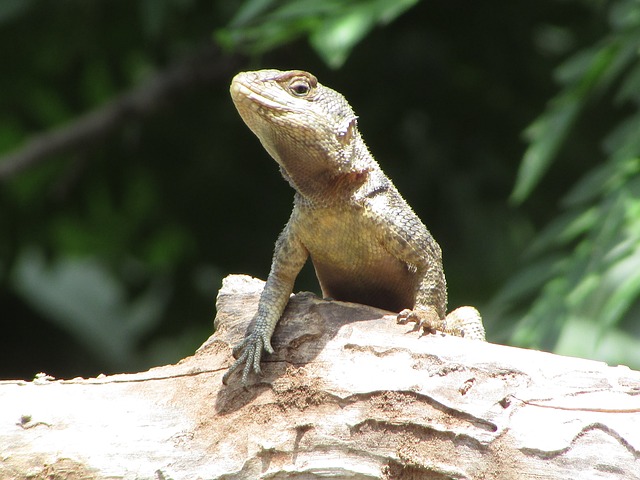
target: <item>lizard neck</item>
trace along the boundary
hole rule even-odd
[[[299,148],[295,153],[288,154],[280,150],[278,161],[283,176],[305,202],[319,205],[342,204],[365,186],[370,183],[372,178],[378,178],[379,166],[368,151],[364,143],[360,140],[361,145],[354,145],[349,152],[341,151],[330,152],[308,149],[301,153]]]

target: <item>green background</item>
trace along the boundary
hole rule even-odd
[[[640,61],[640,3],[632,0],[494,0],[231,1],[225,0],[3,0],[0,4],[0,317],[1,378],[28,378],[41,371],[60,377],[139,370],[189,356],[212,333],[216,293],[225,274],[242,273],[267,278],[274,241],[289,216],[293,193],[272,161],[238,116],[228,94],[229,81],[237,71],[268,68],[309,70],[324,84],[344,94],[360,117],[359,126],[373,154],[442,246],[452,308],[471,303],[482,311],[491,341],[640,367]],[[304,268],[295,289],[319,291],[311,268]]]

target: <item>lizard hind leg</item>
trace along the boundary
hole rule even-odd
[[[458,308],[450,313],[442,320],[433,307],[421,307],[414,309],[405,309],[400,312],[397,317],[398,324],[406,324],[410,322],[415,322],[416,324],[414,331],[421,330],[425,333],[434,333],[438,331],[455,336],[485,341],[485,332],[480,314],[474,307],[466,306]]]
[[[464,306],[456,309],[449,313],[445,319],[446,328],[444,332],[459,336],[476,340],[486,341],[484,328],[482,319],[480,314],[476,308],[469,306]]]

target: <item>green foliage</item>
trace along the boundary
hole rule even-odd
[[[68,364],[68,374],[86,374],[144,368],[152,364],[178,359],[198,346],[210,330],[214,290],[221,279],[216,271],[207,276],[211,286],[204,289],[196,278],[199,272],[212,270],[206,261],[188,270],[184,267],[197,249],[193,231],[166,193],[165,175],[178,179],[157,161],[158,155],[138,148],[149,130],[125,117],[115,135],[89,139],[80,148],[47,158],[45,162],[0,182],[0,280],[3,286],[3,318],[17,329],[40,317],[42,328],[29,328],[28,345],[22,345],[7,327],[5,350],[16,348],[5,368],[27,369],[27,376],[41,369],[59,374],[48,362],[34,368],[53,349],[61,359],[51,365]],[[18,1],[0,2],[0,40],[5,46],[0,55],[6,74],[0,78],[0,153],[19,152],[32,138],[44,132],[66,128],[85,114],[108,104],[125,91],[145,82],[180,50],[194,50],[216,25],[211,19],[211,6],[194,0],[173,0],[124,2],[96,1],[89,4],[72,0],[45,2]],[[64,332],[85,349],[73,355],[69,346],[50,343],[46,332]],[[182,304],[179,331],[166,340],[168,330],[177,330],[167,319],[177,304]],[[189,277],[192,294],[176,300]],[[84,360],[73,362],[76,354]],[[170,122],[166,129],[177,130]]]
[[[529,265],[511,280],[496,299],[494,306],[510,310],[511,315],[504,318],[521,318],[514,328],[512,342],[518,345],[541,348],[565,354],[599,358],[614,363],[640,366],[640,326],[637,321],[640,310],[640,58],[640,4],[636,1],[618,1],[610,7],[610,32],[595,46],[576,53],[557,70],[557,77],[564,87],[527,131],[530,144],[522,162],[512,199],[520,203],[531,194],[536,185],[543,189],[542,176],[560,156],[561,147],[575,138],[572,133],[581,114],[598,98],[616,104],[620,113],[617,117],[599,119],[612,132],[601,141],[605,158],[589,171],[571,188],[562,201],[562,213],[545,228],[529,246],[525,256]],[[594,150],[593,157],[601,156]]]
[[[636,59],[638,46],[640,42],[640,30],[631,26],[631,31],[609,37],[598,46],[578,53],[557,70],[557,78],[564,86],[562,92],[551,101],[546,112],[537,119],[525,132],[526,137],[530,144],[523,159],[512,196],[513,201],[520,203],[531,193],[558,154],[559,148],[566,139],[580,112],[588,102],[608,88],[613,81]]]
[[[0,24],[10,21],[16,17],[22,14],[29,9],[32,3],[32,0],[5,0],[0,3]]]
[[[201,67],[219,72],[210,83],[194,83],[170,98],[160,98],[152,115],[141,117],[125,111],[115,128],[0,181],[0,300],[3,311],[5,375],[31,377],[40,370],[59,376],[143,368],[189,355],[211,333],[215,296],[223,276],[234,271],[266,277],[273,242],[290,212],[291,193],[272,162],[239,119],[228,96],[228,81],[237,70],[254,68],[301,68],[318,73],[322,82],[344,93],[362,118],[361,127],[373,153],[443,246],[452,307],[476,303],[486,318],[491,339],[638,366],[640,271],[639,237],[640,102],[640,8],[637,1],[535,0],[486,2],[413,0],[244,0],[58,0],[54,2],[7,0],[0,4],[0,58],[0,172],[7,155],[20,151],[42,133],[62,130],[140,86],[144,92],[152,79],[214,39],[225,51]],[[295,287],[318,291],[311,268]],[[524,129],[528,147],[518,173],[517,166],[523,147],[518,136]],[[554,67],[561,92],[551,82]],[[524,266],[515,262],[525,249]],[[506,287],[488,304],[503,283]]]
[[[419,1],[417,0],[402,0],[390,2],[386,0],[361,0],[348,2],[332,0],[319,2],[315,0],[250,0],[245,2],[227,27],[216,32],[216,39],[230,50],[238,50],[254,55],[261,54],[302,36],[307,36],[312,46],[328,65],[335,69],[343,65],[352,49],[377,25],[386,25]]]
[[[99,262],[87,257],[63,257],[49,265],[37,250],[25,249],[16,263],[13,281],[17,291],[33,305],[47,314],[49,319],[77,337],[80,342],[92,346],[93,353],[111,369],[126,369],[144,366],[145,362],[138,358],[138,342],[157,324],[157,320],[165,307],[168,297],[167,286],[161,278],[157,278],[133,299],[127,298],[126,290],[118,278]]]

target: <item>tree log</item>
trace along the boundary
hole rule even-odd
[[[236,373],[225,388],[220,379],[232,361],[231,347],[242,339],[255,311],[264,282],[244,276],[227,276],[217,297],[216,333],[189,359],[140,373],[58,381],[41,374],[33,381],[0,381],[0,478],[129,479],[308,479],[321,477],[359,479],[542,479],[640,478],[640,372],[596,362],[440,335],[421,336],[409,326],[396,325],[393,314],[370,307],[320,299],[308,293],[296,294],[291,300],[273,338],[275,353],[263,359],[263,377],[251,377],[252,384],[244,390]]]

